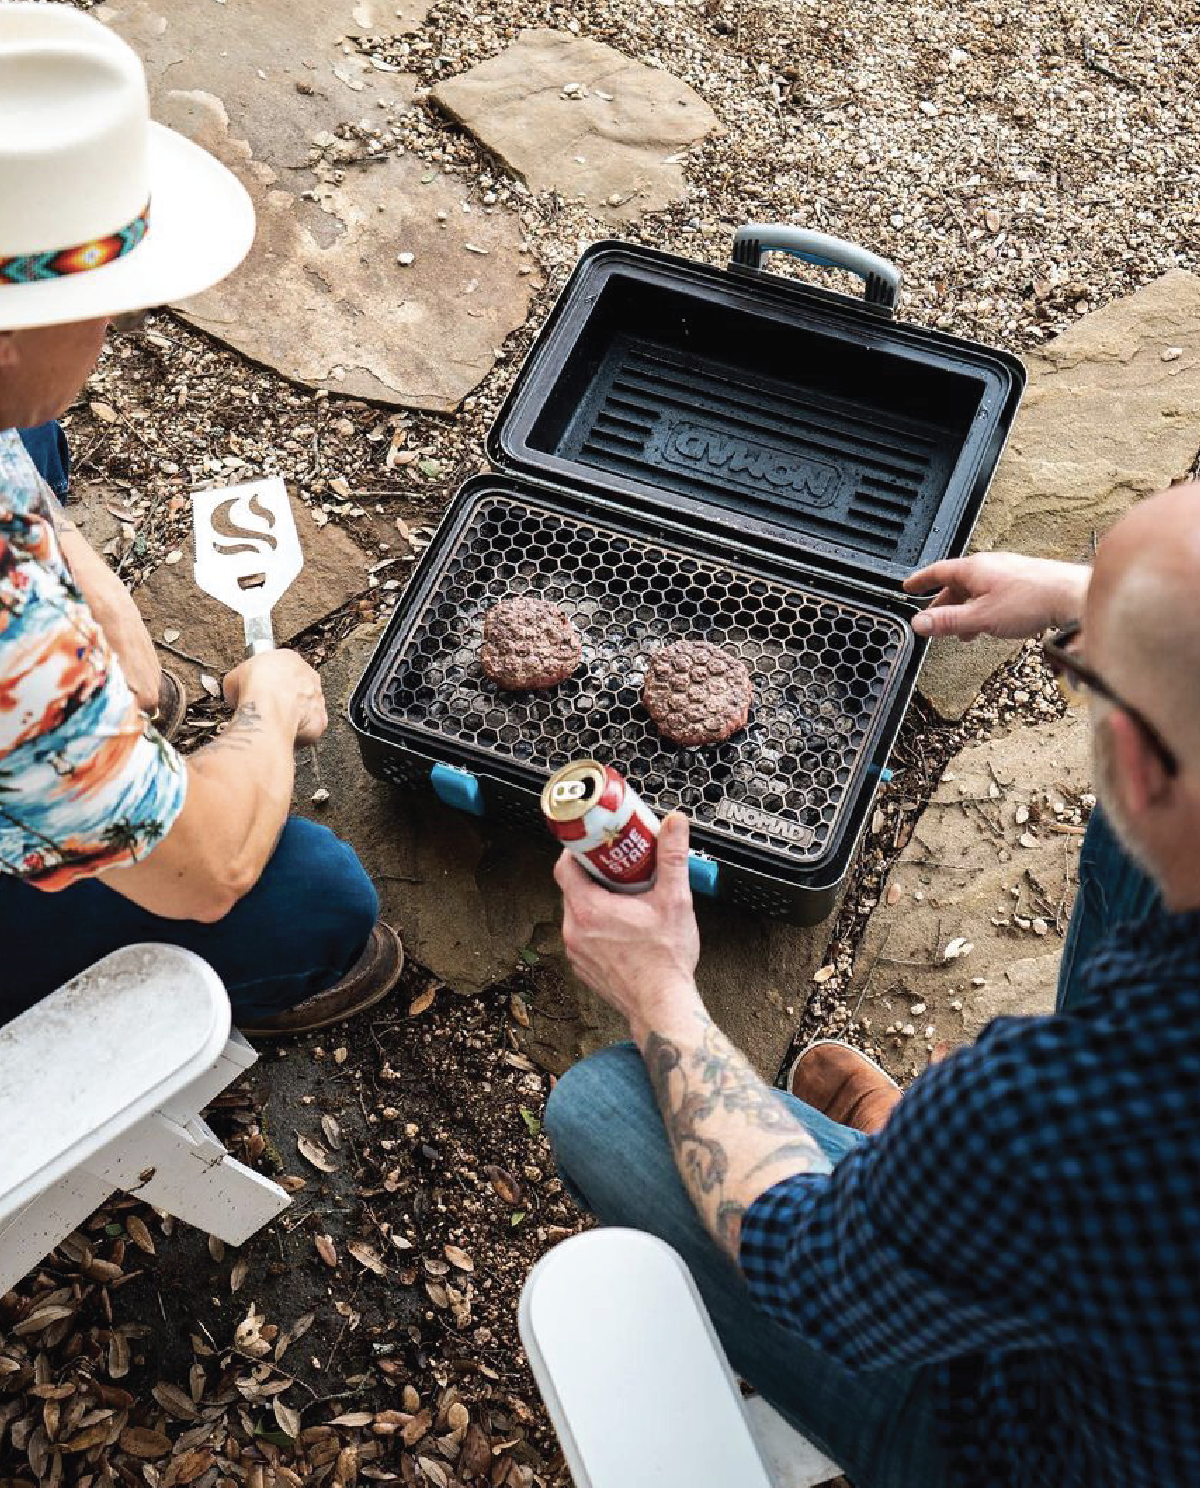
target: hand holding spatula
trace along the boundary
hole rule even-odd
[[[194,577],[200,589],[242,616],[247,652],[252,656],[275,648],[272,618],[273,608],[300,572],[304,562],[292,510],[283,480],[277,477],[199,492],[193,495],[195,551]],[[317,785],[321,785],[316,746],[312,746],[312,759]]]

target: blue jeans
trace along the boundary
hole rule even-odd
[[[237,1021],[251,1023],[287,1009],[334,984],[361,955],[379,913],[375,889],[353,850],[325,827],[291,817],[258,883],[220,922],[213,924],[163,919],[135,905],[111,889],[101,876],[50,894],[0,872],[0,1024],[12,1018],[101,957],[125,945],[138,942],[167,942],[192,950],[209,962],[225,982]],[[60,497],[67,495],[69,451],[61,428],[55,423],[20,432],[38,470]]]
[[[1082,975],[1097,945],[1115,924],[1144,919],[1162,908],[1157,887],[1124,850],[1098,806],[1093,810],[1081,850],[1079,888],[1062,955],[1058,984],[1057,1005],[1060,1011],[1071,1008],[1080,998]]]
[[[50,422],[35,427],[18,431],[19,435],[39,472],[59,498],[64,498],[68,492],[70,464],[69,449],[65,434],[58,422]]]
[[[606,1223],[653,1232],[677,1250],[693,1275],[734,1370],[766,1397],[800,1432],[828,1454],[859,1488],[940,1488],[948,1482],[945,1459],[935,1430],[933,1400],[928,1372],[887,1369],[855,1375],[793,1331],[784,1328],[756,1307],[738,1270],[709,1239],[678,1176],[654,1097],[636,1047],[623,1043],[595,1054],[569,1070],[551,1093],[544,1120],[565,1182],[579,1202]],[[781,1091],[777,1097],[802,1121],[834,1164],[863,1138]]]
[[[104,955],[133,942],[165,942],[189,948],[210,963],[224,981],[234,1009],[234,1021],[252,1022],[285,1010],[336,983],[361,954],[379,912],[376,892],[352,849],[323,826],[292,817],[257,885],[220,921],[212,924],[164,919],[144,910],[108,887],[104,876],[79,882],[59,892],[41,891],[13,876],[0,874],[0,943],[4,946],[0,988],[0,1023],[9,1020]]]

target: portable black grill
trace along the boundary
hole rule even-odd
[[[851,245],[792,229],[751,226],[738,233],[733,263],[724,271],[627,244],[600,244],[584,255],[529,356],[488,440],[495,473],[473,479],[456,496],[350,702],[366,767],[399,785],[430,787],[453,806],[543,829],[537,800],[547,775],[575,756],[614,762],[656,812],[682,807],[693,820],[693,886],[768,913],[810,923],[825,916],[847,871],[925,650],[908,625],[914,606],[899,583],[915,566],[964,549],[1021,396],[1024,369],[1007,354],[894,321],[896,269]],[[679,638],[709,639],[742,658],[754,677],[754,702],[747,728],[716,748],[680,749],[661,737],[639,702],[646,663],[660,644]],[[485,677],[478,662],[483,618],[490,605],[510,594],[536,594],[568,612],[583,640],[583,662],[569,681],[538,693],[506,695]],[[869,285],[865,302],[762,272],[762,253],[773,248],[856,271]]]

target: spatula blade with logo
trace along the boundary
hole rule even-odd
[[[274,647],[271,611],[304,566],[304,559],[284,481],[278,477],[194,493],[193,497],[195,549],[194,575],[199,588],[242,616],[247,648],[251,655]]]

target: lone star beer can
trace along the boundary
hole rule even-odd
[[[541,808],[552,833],[577,857],[583,867],[609,889],[623,893],[641,893],[652,888],[656,880],[656,841],[661,823],[617,770],[589,758],[570,762],[551,776],[541,794]]]

